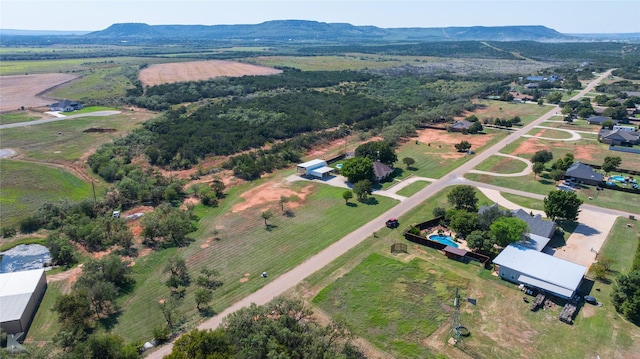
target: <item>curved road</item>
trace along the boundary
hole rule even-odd
[[[86,113],[80,114],[67,116],[36,120],[27,122],[23,122],[0,125],[0,129],[5,129],[12,128],[23,127],[40,124],[71,119],[83,117],[96,116],[109,116],[121,113],[121,111],[97,111],[95,112]]]
[[[551,110],[529,124],[514,132],[488,149],[476,155],[459,167],[431,184],[412,196],[401,202],[393,208],[339,240],[291,270],[277,277],[260,289],[229,307],[214,317],[207,320],[200,325],[197,329],[214,329],[218,327],[226,316],[253,303],[263,305],[297,285],[304,279],[325,266],[360,243],[375,232],[383,227],[386,220],[391,217],[398,218],[448,186],[467,181],[462,176],[466,173],[510,143],[524,135],[534,127],[556,115],[559,109],[555,105]],[[610,74],[612,69],[601,75],[571,99],[576,99],[591,91],[596,85]],[[171,352],[173,344],[169,343],[148,354],[148,358],[159,359]]]

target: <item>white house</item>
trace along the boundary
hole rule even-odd
[[[311,176],[319,178],[324,178],[328,177],[330,173],[334,170],[332,167],[328,167],[327,162],[319,159],[315,159],[310,161],[303,163],[297,165],[297,174],[301,176]]]

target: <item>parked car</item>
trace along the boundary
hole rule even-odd
[[[391,229],[396,228],[399,226],[399,222],[398,219],[394,218],[390,218],[390,219],[386,221],[386,226]]]

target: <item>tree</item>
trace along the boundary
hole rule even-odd
[[[522,240],[524,234],[528,232],[529,229],[527,223],[520,219],[515,217],[500,217],[490,225],[490,235],[495,239],[495,243],[502,247],[504,247],[511,243]]]
[[[571,221],[576,221],[579,213],[579,207],[582,205],[583,201],[577,197],[576,193],[572,191],[555,190],[550,192],[548,196],[544,198],[544,210],[547,217],[553,220],[558,219],[565,219]]]
[[[370,195],[372,191],[372,183],[370,180],[364,179],[359,181],[354,184],[353,191],[356,195],[358,200],[363,200],[367,199],[368,195]]]
[[[565,175],[565,171],[561,169],[555,169],[550,172],[550,177],[556,182],[557,182],[563,179]]]
[[[122,359],[134,359],[140,356],[135,347],[130,345],[125,345],[123,338],[118,335],[109,333],[102,333],[90,336],[87,342],[87,348],[90,352],[89,356],[94,359],[111,359],[115,358]]]
[[[537,163],[535,162],[537,162],[545,164],[553,159],[553,154],[551,151],[545,150],[541,150],[536,152],[535,152],[533,156],[531,158],[531,162]]]
[[[449,223],[449,227],[455,231],[457,236],[462,238],[466,238],[466,236],[475,230],[477,230],[479,225],[479,221],[478,214],[474,212],[468,212],[464,210],[458,210],[452,209],[447,211],[445,218]]]
[[[534,178],[538,176],[544,171],[545,167],[545,166],[543,163],[539,162],[535,162],[534,164],[533,162],[532,170],[534,174]]]
[[[433,209],[432,213],[434,217],[435,218],[440,217],[444,217],[446,213],[446,209],[438,206]]]
[[[458,152],[465,152],[469,150],[472,146],[468,141],[464,140],[454,145]]]
[[[372,141],[363,144],[357,147],[355,151],[355,156],[369,158],[372,162],[379,161],[387,165],[391,165],[397,161],[397,157],[394,151],[389,142],[385,141]]]
[[[457,186],[452,189],[447,196],[448,203],[456,207],[454,209],[461,209],[465,210],[469,212],[477,212],[477,204],[478,200],[476,196],[476,192],[474,187],[466,185],[460,185],[462,186]]]
[[[232,359],[235,352],[237,350],[234,344],[234,338],[231,337],[224,328],[219,328],[215,330],[199,330],[195,329],[183,335],[176,340],[172,352],[164,358],[168,359],[203,359],[207,358],[224,359]],[[240,337],[235,339],[239,341]]]
[[[414,163],[415,165],[415,159],[414,159],[411,157],[404,157],[402,160],[402,161],[406,166],[407,169],[411,167]]]
[[[203,288],[197,288],[195,292],[195,300],[197,309],[199,312],[202,308],[200,307],[203,305],[207,308],[210,302],[211,302],[213,298],[213,294],[210,290]]]
[[[158,304],[166,323],[168,328],[170,332],[174,332],[181,323],[183,318],[182,318],[177,309],[179,303],[173,298],[167,300],[161,300]]]
[[[58,313],[58,319],[67,331],[75,333],[82,333],[88,330],[92,323],[93,312],[91,308],[90,298],[85,290],[78,290],[68,294],[64,294],[57,298],[52,308],[56,312]]]
[[[284,216],[285,213],[285,210],[284,205],[290,201],[290,198],[286,196],[282,195],[280,198],[279,203],[281,207],[281,210]]]
[[[51,233],[47,238],[45,242],[45,246],[49,249],[54,264],[68,267],[77,261],[74,247],[70,244],[68,239],[63,235],[59,233]]]
[[[521,123],[522,121],[520,117],[519,116],[515,116],[510,120],[512,124],[517,125]]]
[[[269,210],[268,210],[261,212],[261,218],[264,219],[265,227],[268,228],[269,228],[268,220],[273,217],[273,212]]]
[[[605,172],[606,173],[613,171],[618,168],[619,165],[620,167],[621,161],[621,157],[617,156],[606,156],[603,163],[602,168]]]
[[[572,165],[574,161],[574,157],[573,153],[566,153],[564,157],[557,160],[552,164],[552,169],[559,169],[565,171]]]
[[[166,263],[164,268],[163,273],[170,273],[169,277],[165,283],[172,291],[172,293],[178,293],[180,287],[188,287],[190,284],[190,278],[186,264],[185,258],[173,256],[168,259]]]
[[[218,179],[214,179],[211,184],[211,188],[215,193],[216,197],[219,199],[224,197],[224,191],[226,187],[224,183],[220,180]]]
[[[627,109],[622,106],[619,106],[615,107],[609,107],[603,111],[602,116],[609,117],[610,117],[614,120],[616,120],[623,123],[628,123],[628,115],[626,110]]]
[[[351,190],[347,190],[342,193],[342,197],[345,201],[345,204],[348,204],[350,199],[353,198],[353,192]]]
[[[565,117],[565,121],[568,121],[568,119],[571,119],[573,115],[573,110],[574,110],[570,105],[566,105],[562,108],[561,112]]]
[[[216,270],[210,269],[206,267],[203,267],[200,272],[201,273],[196,280],[196,284],[201,287],[209,290],[213,290],[219,288],[223,283],[216,278],[220,273]]]
[[[155,246],[159,243],[161,247],[173,247],[185,245],[191,240],[186,236],[197,229],[192,222],[191,212],[182,210],[166,203],[159,206],[152,212],[148,213],[140,220],[143,228],[144,243],[150,246]]]
[[[482,251],[489,249],[491,243],[488,237],[484,231],[478,230],[474,230],[466,236],[467,246],[473,250],[479,250],[477,251],[484,250]]]
[[[611,294],[611,298],[616,311],[635,324],[640,326],[640,270],[634,270],[627,274],[621,274],[617,277]]]
[[[548,103],[555,104],[559,103],[562,99],[562,94],[559,92],[553,92],[546,96],[546,98]]]
[[[479,219],[479,227],[484,231],[489,231],[491,224],[501,217],[511,217],[513,213],[508,210],[504,210],[500,208],[500,207],[496,205],[492,205],[478,213]]]
[[[468,132],[471,134],[476,134],[482,131],[483,131],[483,126],[479,123],[481,122],[473,122],[473,123],[469,128]]]
[[[371,159],[362,157],[355,157],[350,159],[345,160],[343,166],[340,171],[343,176],[347,177],[348,181],[354,184],[359,181],[365,179],[372,180],[374,176],[373,162]]]
[[[601,127],[603,129],[607,129],[612,130],[615,123],[611,120],[606,120],[602,122]]]

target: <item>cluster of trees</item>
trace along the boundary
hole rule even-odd
[[[523,239],[528,230],[527,224],[523,221],[512,216],[510,211],[501,209],[497,206],[491,206],[478,213],[476,192],[472,186],[455,186],[447,196],[448,203],[454,207],[447,210],[440,208],[434,208],[434,216],[444,216],[445,224],[456,233],[456,237],[465,238],[469,247],[477,251],[488,254],[495,254],[497,251],[496,247],[503,247],[509,244]]]
[[[630,271],[627,273],[620,273],[617,277],[611,295],[612,301],[616,311],[635,324],[640,326],[640,246],[638,244],[634,257]],[[640,236],[637,241],[640,243]]]
[[[586,97],[579,101],[573,100],[566,102],[563,106],[561,112],[565,117],[565,121],[571,122],[576,116],[582,118],[587,118],[596,113],[592,106],[590,98]]]
[[[367,158],[374,162],[378,161],[387,165],[393,165],[397,160],[397,156],[395,153],[395,151],[389,142],[385,141],[371,141],[358,146],[355,150],[355,157]]]
[[[176,341],[173,350],[166,358],[171,359],[204,358],[313,358],[323,359],[342,358],[354,359],[365,358],[358,348],[351,344],[352,334],[343,322],[333,322],[325,326],[319,324],[313,319],[311,310],[306,307],[302,301],[279,297],[265,306],[252,305],[229,315],[221,327],[213,331],[194,330],[184,335]]]
[[[567,169],[574,163],[574,155],[571,153],[566,153],[564,157],[558,159],[551,165],[549,175],[555,182],[559,181],[563,179]],[[533,163],[532,170],[535,176],[539,176],[543,171],[547,170],[546,164],[550,162],[553,158],[553,152],[546,150],[539,150],[531,158],[531,162]]]
[[[189,244],[193,240],[187,235],[196,230],[196,226],[193,222],[195,218],[191,209],[183,210],[166,203],[157,207],[153,212],[147,213],[141,220],[143,240],[143,244],[153,248],[158,247],[162,248],[175,247],[181,247]]]
[[[509,128],[513,127],[514,125],[518,125],[521,123],[521,119],[519,116],[515,116],[510,119],[504,119],[496,118],[494,119],[488,118],[483,121],[486,124],[493,124],[497,126],[501,126]]]
[[[101,259],[89,260],[85,265],[82,273],[74,284],[71,293],[62,295],[57,298],[52,309],[57,312],[62,328],[54,338],[56,344],[73,357],[104,357],[105,353],[121,352],[117,357],[135,358],[139,355],[135,345],[125,346],[122,339],[116,336],[108,335],[95,335],[91,334],[100,323],[106,322],[118,312],[116,301],[119,296],[131,290],[134,283],[131,273],[131,267],[116,254],[111,254]],[[114,348],[104,348],[100,343],[104,344],[112,341],[116,341]]]

